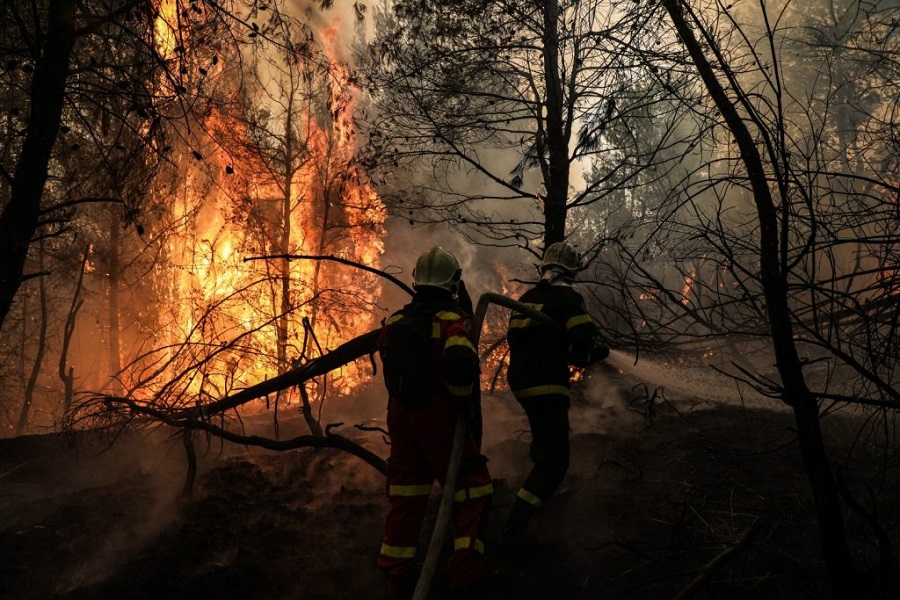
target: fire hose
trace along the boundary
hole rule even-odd
[[[466,423],[462,414],[457,417],[449,463],[435,525],[426,554],[425,560],[413,596],[413,600],[426,600],[449,527],[452,513],[453,498],[459,473],[466,431]],[[474,332],[472,341],[477,349],[482,328],[489,304],[496,304],[526,315],[560,332],[565,332],[563,326],[547,315],[525,304],[499,294],[488,292],[480,296],[474,313]],[[474,409],[480,412],[480,405]]]

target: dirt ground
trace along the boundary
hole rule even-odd
[[[212,443],[203,456],[193,495],[180,497],[186,463],[179,439],[159,431],[124,436],[108,449],[106,440],[86,433],[73,440],[52,435],[0,440],[0,597],[20,599],[303,599],[352,600],[384,598],[384,582],[374,563],[386,508],[382,475],[357,458],[337,451],[304,449],[280,453]],[[821,565],[811,502],[788,412],[682,401],[649,402],[622,382],[603,381],[576,399],[571,413],[573,465],[559,495],[546,505],[532,529],[544,543],[534,555],[499,556],[491,543],[529,466],[526,421],[509,395],[485,396],[485,449],[497,488],[491,517],[483,597],[503,599],[671,599],[702,575],[710,576],[693,597],[713,599],[829,598],[827,577]],[[851,455],[842,450],[858,428],[845,417],[829,417],[824,424],[851,485],[870,482],[881,519],[896,544],[900,492],[895,461],[890,476],[879,481],[870,467],[877,462],[861,446]],[[865,525],[851,516],[848,526],[860,564],[873,563],[878,554]],[[387,449],[378,433],[354,432],[346,426],[339,430],[385,456]],[[357,401],[349,418],[384,415],[382,400]],[[710,561],[743,538],[744,542],[717,571],[708,571]],[[446,598],[446,572],[437,573],[431,598]],[[283,418],[282,439],[301,422]]]

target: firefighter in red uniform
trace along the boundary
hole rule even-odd
[[[412,302],[386,320],[378,343],[388,395],[388,427],[391,440],[387,487],[390,509],[386,520],[384,539],[378,558],[378,566],[387,573],[393,598],[411,598],[418,578],[415,557],[423,517],[434,479],[442,484],[448,468],[457,416],[472,409],[472,399],[479,383],[478,355],[471,341],[472,317],[453,296],[462,285],[460,265],[452,254],[440,247],[434,247],[419,258],[413,273],[415,294]],[[467,433],[454,501],[454,536],[450,567],[451,584],[459,590],[469,589],[480,574],[484,549],[483,535],[493,487],[484,456],[472,435]]]
[[[530,452],[533,468],[518,491],[514,504],[501,532],[501,546],[513,548],[527,541],[527,526],[535,511],[558,489],[569,467],[569,450],[570,364],[583,367],[608,356],[610,349],[596,339],[597,328],[585,308],[583,298],[572,286],[580,264],[579,254],[568,244],[560,242],[547,247],[540,268],[541,280],[518,300],[553,318],[561,326],[558,330],[520,313],[511,314],[507,338],[510,352],[507,377],[510,388],[528,416],[532,437]]]

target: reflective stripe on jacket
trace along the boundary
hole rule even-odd
[[[508,383],[518,398],[554,394],[569,396],[570,364],[581,364],[586,362],[594,345],[596,326],[586,310],[582,296],[569,285],[555,285],[542,281],[521,296],[518,300],[551,317],[566,329],[565,336],[536,320],[515,311],[511,316],[507,337],[510,350],[510,362],[508,372]]]
[[[471,396],[478,382],[480,372],[477,351],[471,341],[472,317],[454,304],[430,304],[413,302],[395,313],[385,321],[382,337],[378,340],[380,349],[385,333],[390,326],[412,312],[432,313],[432,329],[431,334],[432,344],[429,365],[430,396],[446,396],[460,398],[467,398]]]

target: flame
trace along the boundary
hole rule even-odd
[[[88,249],[87,247],[86,252],[82,254],[81,258],[84,262],[83,271],[85,273],[92,273],[96,271],[96,266],[91,258],[94,253],[94,245],[89,243]]]
[[[684,285],[681,292],[682,300],[681,299],[682,304],[686,306],[690,303],[690,298],[689,296],[696,278],[696,268],[688,275],[684,275]]]
[[[125,381],[136,397],[169,396],[183,402],[207,396],[219,397],[277,375],[377,326],[371,309],[380,294],[380,281],[373,275],[341,265],[269,257],[280,254],[272,240],[284,232],[278,187],[264,172],[263,157],[212,143],[185,151],[177,193],[168,199],[170,232],[162,243],[161,260],[155,273],[157,297],[164,308],[153,338],[158,350],[133,363]],[[347,68],[334,59],[334,30],[328,30],[324,47],[330,62],[329,118],[303,115],[309,138],[306,158],[291,180],[289,254],[330,254],[378,268],[383,250],[385,205],[354,160],[356,136],[352,121],[358,95]],[[160,0],[155,27],[157,50],[166,58],[174,57],[178,41],[176,0]],[[246,126],[234,117],[213,109],[202,124],[206,132],[229,132],[230,139],[248,137]],[[328,377],[328,388],[346,394],[368,376],[352,364]],[[333,228],[326,228],[322,211],[330,211]],[[322,382],[309,397],[323,398]],[[286,294],[281,277],[287,275]]]
[[[510,313],[507,309],[501,309],[494,308],[488,310],[481,334],[479,353],[482,360],[481,377],[482,388],[491,392],[508,390],[506,375],[509,363],[509,356],[508,345],[505,341]],[[497,274],[497,278],[489,288],[498,289],[502,295],[512,298],[519,298],[529,286],[515,280],[515,276],[504,262],[499,260],[493,262],[492,272]]]
[[[154,28],[156,47],[160,55],[164,59],[169,59],[174,56],[177,45],[177,7],[176,0],[159,0],[157,7],[157,15],[154,21]]]
[[[681,302],[685,307],[691,303],[690,295],[696,281],[698,270],[703,264],[707,258],[706,254],[703,254],[688,275],[684,275],[684,284],[681,293],[682,298]]]

